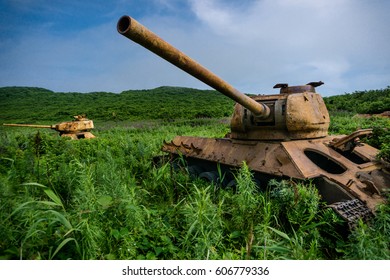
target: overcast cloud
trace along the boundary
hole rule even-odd
[[[390,85],[390,31],[390,0],[328,0],[324,1],[300,0],[188,0],[114,1],[14,0],[10,1],[0,0],[0,86],[33,86],[42,87],[55,91],[72,91],[83,92],[102,91],[119,92],[129,89],[146,89],[165,85],[204,88],[208,87],[145,49],[117,33],[116,22],[123,14],[128,14],[160,36],[211,70],[241,91],[249,93],[276,93],[272,88],[275,83],[303,84],[321,80],[326,84],[317,90],[325,96],[360,90],[385,88]]]

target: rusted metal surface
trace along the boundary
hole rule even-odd
[[[316,93],[315,88],[324,84],[322,81],[318,81],[320,82],[311,82],[305,85],[295,86],[288,86],[288,84],[286,83],[281,83],[277,84],[272,88],[280,88],[280,93],[287,94],[296,93],[307,92],[311,92]]]
[[[170,158],[184,158],[188,166],[188,171],[208,180],[218,180],[218,173],[222,172],[224,179],[217,182],[228,187],[234,184],[234,173],[244,161],[254,173],[255,179],[261,184],[266,184],[271,178],[285,178],[301,180],[312,179],[317,187],[324,201],[349,222],[370,216],[366,213],[374,213],[378,204],[385,203],[386,194],[389,190],[390,174],[383,164],[375,160],[378,150],[368,145],[360,143],[357,138],[369,134],[370,130],[360,130],[349,135],[329,136],[328,131],[330,120],[327,108],[320,94],[314,89],[324,83],[322,81],[309,83],[301,86],[290,86],[286,83],[278,84],[273,88],[280,88],[280,94],[262,95],[251,98],[243,94],[178,50],[173,47],[130,17],[124,15],[118,22],[117,28],[118,32],[155,53],[190,74],[214,88],[237,102],[231,121],[231,131],[223,138],[210,138],[178,136],[169,142],[164,142],[162,150],[170,154]]]
[[[331,205],[330,207],[336,212],[346,219],[347,220],[349,224],[353,226],[360,219],[367,220],[373,218],[373,213],[358,199],[352,199],[350,200],[337,202]]]
[[[96,137],[90,132],[94,127],[93,121],[86,118],[82,116],[74,116],[75,120],[68,122],[63,122],[58,124],[50,125],[45,125],[23,124],[3,124],[3,126],[23,127],[40,128],[49,128],[58,131],[61,137],[68,137],[74,140],[83,139],[81,138],[90,139]]]
[[[256,102],[249,97],[243,94],[232,86],[194,60],[165,41],[132,18],[128,16],[124,16],[119,19],[117,26],[117,29],[119,33],[139,44],[166,60],[179,68],[220,92],[246,107],[258,117],[265,118],[269,115],[269,109],[265,106]]]
[[[372,134],[372,129],[360,129],[362,130],[358,130],[351,134],[340,138],[335,138],[330,145],[334,148],[338,149],[342,151],[346,151],[353,150],[356,146],[361,144],[360,142],[360,138],[358,137],[366,136]]]
[[[250,169],[258,176],[269,175],[276,178],[292,178],[300,180],[322,178],[326,179],[319,191],[326,201],[330,204],[357,198],[373,213],[377,205],[385,202],[385,193],[389,191],[390,174],[384,170],[382,165],[374,159],[378,151],[369,145],[364,144],[354,149],[353,156],[343,155],[329,144],[334,140],[335,136],[330,136],[319,139],[274,142],[252,141],[243,141],[226,138],[219,139],[183,136],[177,136],[169,143],[164,143],[162,150],[171,154],[183,156],[188,159],[195,159],[225,166],[230,169],[238,168],[244,160]],[[352,157],[358,157],[361,161],[357,163],[352,161]]]
[[[258,120],[250,115],[244,107],[239,104],[236,105],[231,121],[231,137],[235,139],[250,140],[281,140],[304,139],[320,138],[328,135],[328,129],[330,121],[329,115],[322,97],[318,94],[313,92],[299,92],[301,93],[270,95],[262,95],[254,97],[254,100],[265,104],[270,108],[271,112],[270,117],[264,120]]]
[[[3,126],[18,127],[23,127],[40,128],[52,128],[52,125],[42,125],[26,124],[3,124]]]

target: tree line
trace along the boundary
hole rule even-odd
[[[233,112],[234,101],[228,98],[214,90],[202,90],[190,88],[162,86],[154,89],[136,90],[128,90],[120,93],[102,92],[79,93],[75,92],[54,92],[48,89],[33,87],[0,87],[0,118],[4,121],[34,122],[47,121],[65,121],[71,119],[75,115],[84,114],[91,119],[103,121],[141,120],[150,119],[162,119],[166,120],[177,119],[218,118],[229,117]],[[390,86],[384,89],[360,91],[323,98],[330,112],[337,112],[341,111],[364,114],[377,114],[386,111],[390,111]]]

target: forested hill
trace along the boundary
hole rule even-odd
[[[328,97],[324,98],[329,111],[345,111],[363,114],[376,114],[381,113],[385,111],[390,111],[390,85],[386,89],[374,90],[361,91]]]
[[[234,102],[221,94],[213,90],[202,90],[178,87],[164,87],[147,90],[133,90],[125,91],[119,94],[106,92],[78,93],[60,93],[41,88],[25,87],[0,87],[0,120],[4,122],[11,121],[27,122],[52,121],[62,121],[71,120],[73,115],[85,114],[90,119],[106,121],[111,120],[171,119],[216,118],[228,117],[232,114]],[[390,111],[390,86],[385,89],[362,91],[324,98],[329,111],[346,111],[356,113],[380,113],[384,111]]]
[[[2,87],[0,91],[0,120],[13,120],[44,121],[63,121],[70,120],[74,115],[85,114],[90,119],[106,121],[113,120],[171,119],[194,118],[217,118],[228,117],[232,113],[234,102],[221,94],[213,90],[204,90],[176,87],[161,87],[149,90],[133,90],[125,91],[119,94],[106,92],[78,93],[60,93],[41,88],[23,87]]]

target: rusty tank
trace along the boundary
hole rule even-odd
[[[42,128],[47,128],[52,129],[57,131],[61,137],[67,137],[73,140],[95,138],[95,136],[90,132],[94,127],[93,121],[88,119],[82,115],[75,116],[73,121],[66,122],[62,122],[57,124],[51,125],[45,125],[23,124],[3,124],[3,126],[21,127]]]
[[[129,16],[125,15],[117,22],[117,32],[137,43],[230,98],[237,102],[231,120],[231,131],[224,138],[208,138],[184,136],[176,136],[172,141],[163,143],[162,150],[175,158],[180,157],[185,159],[189,172],[207,180],[230,186],[235,185],[234,171],[245,161],[254,174],[255,180],[262,185],[274,178],[304,180],[311,179],[315,184],[323,200],[349,223],[354,223],[360,218],[364,219],[371,218],[378,204],[386,203],[386,194],[390,186],[390,174],[376,157],[378,150],[366,144],[362,143],[359,139],[372,133],[371,129],[359,130],[349,135],[327,135],[330,120],[327,108],[320,94],[315,91],[323,82],[312,82],[299,86],[290,86],[284,83],[273,86],[281,91],[277,94],[261,95],[250,97],[242,93],[179,50],[175,48]],[[222,183],[220,177],[221,171],[225,175]]]

